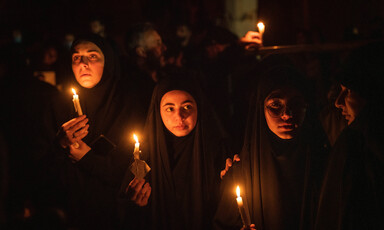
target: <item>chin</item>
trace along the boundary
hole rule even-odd
[[[286,140],[292,139],[296,136],[296,132],[294,131],[290,131],[288,132],[283,132],[278,135],[279,138]]]
[[[184,131],[176,131],[172,132],[173,134],[174,135],[178,137],[182,137],[186,136],[190,133],[189,129],[188,131],[186,130]]]
[[[79,84],[81,85],[81,86],[85,88],[89,88],[87,89],[92,88],[96,85],[95,84],[88,82],[84,82]]]

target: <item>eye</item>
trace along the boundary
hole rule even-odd
[[[174,111],[174,108],[172,107],[168,107],[164,110],[167,112],[171,112]]]
[[[80,56],[78,55],[74,56],[73,55],[72,61],[75,62],[75,63],[80,61]]]
[[[283,107],[283,105],[280,101],[276,100],[272,101],[272,102],[268,104],[268,107],[275,109],[279,109],[279,108]]]
[[[193,107],[192,105],[188,104],[189,105],[184,105],[183,108],[185,111],[191,110]]]
[[[97,55],[95,54],[91,54],[89,57],[90,60],[96,60],[97,59]]]

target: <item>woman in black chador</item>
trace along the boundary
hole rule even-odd
[[[315,229],[384,229],[384,132],[383,117],[384,109],[383,104],[384,98],[383,94],[384,90],[383,84],[384,70],[384,42],[369,44],[353,51],[346,60],[338,77],[340,88],[340,92],[335,102],[335,106],[340,109],[342,114],[348,122],[348,126],[344,129],[336,141],[331,153],[320,195],[319,207]]]
[[[111,48],[100,36],[91,35],[75,40],[72,46],[72,68],[76,80],[73,85],[79,95],[83,116],[78,116],[75,112],[70,89],[66,89],[65,93],[61,99],[54,102],[53,117],[52,125],[59,131],[54,141],[53,154],[49,154],[45,159],[44,183],[49,189],[45,197],[51,205],[55,205],[65,211],[69,226],[81,229],[115,229],[116,222],[116,195],[127,167],[128,167],[133,148],[128,152],[124,150],[125,143],[130,142],[128,138],[133,131],[130,123],[132,117],[130,112],[135,110],[124,95],[119,87],[119,75],[118,62]]]
[[[193,78],[181,73],[173,73],[172,76],[160,82],[154,91],[145,128],[147,140],[143,145],[143,154],[149,154],[149,164],[152,169],[150,173],[150,182],[152,189],[151,199],[149,204],[151,211],[151,229],[200,229],[212,229],[211,222],[217,203],[218,189],[220,181],[220,169],[224,167],[227,142],[223,131],[212,108],[203,97]]]
[[[240,186],[240,194],[243,199],[247,218],[252,229],[263,230],[298,229],[307,227],[313,220],[313,212],[316,201],[316,191],[320,184],[322,169],[327,152],[326,148],[326,137],[315,118],[308,94],[310,90],[300,73],[288,65],[279,65],[269,69],[262,74],[254,97],[251,101],[244,144],[240,157],[240,162],[235,164],[223,180],[223,196],[218,208],[215,218],[215,228],[220,229],[241,229],[243,225],[236,202],[236,185]]]

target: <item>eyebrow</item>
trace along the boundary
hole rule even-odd
[[[97,53],[101,53],[97,50],[88,50],[85,52],[89,53],[96,52]],[[73,53],[79,53],[76,49]]]
[[[181,103],[182,105],[188,103],[194,103],[190,100],[185,100],[187,101],[184,101]],[[172,103],[169,102],[169,103],[164,104],[163,107],[165,106],[174,105],[176,104]]]

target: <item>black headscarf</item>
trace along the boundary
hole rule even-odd
[[[54,150],[54,154],[47,158],[47,173],[54,192],[50,192],[50,196],[55,196],[59,203],[65,206],[70,224],[82,228],[114,229],[116,224],[116,195],[132,156],[131,152],[126,152],[128,137],[134,131],[131,130],[133,109],[118,85],[120,80],[118,61],[112,49],[104,39],[96,35],[90,35],[79,38],[73,43],[72,52],[77,45],[83,42],[92,42],[100,48],[105,57],[104,69],[100,82],[92,88],[83,88],[74,80],[74,84],[78,94],[83,112],[89,120],[89,134],[82,140],[92,148],[83,158],[74,164],[68,156],[68,149],[63,149],[57,145]],[[58,102],[54,103],[61,108],[54,108],[56,120],[56,130],[64,123],[76,116],[70,95],[64,94],[61,99],[68,103],[65,108]],[[99,139],[102,135],[106,139]]]
[[[370,43],[354,50],[350,53],[344,62],[339,73],[336,77],[336,80],[348,88],[358,93],[362,97],[368,100],[374,100],[378,98],[383,98],[382,93],[383,88],[384,64],[384,42],[373,42],[375,43]]]
[[[118,85],[120,78],[120,68],[117,56],[108,42],[99,36],[94,34],[89,34],[75,40],[72,45],[71,52],[73,53],[76,46],[83,42],[91,42],[98,46],[103,53],[105,58],[104,68],[101,80],[97,85],[91,88],[85,88],[79,85],[77,81],[73,81],[79,96],[81,105],[83,112],[89,120],[90,127],[89,129],[89,133],[84,140],[89,144],[102,134],[107,136],[115,141],[120,137],[113,133],[111,123],[115,123],[116,120],[124,107],[123,105],[117,103],[123,103]]]
[[[153,227],[157,229],[211,229],[210,223],[217,203],[216,199],[220,177],[220,168],[223,167],[226,152],[225,141],[226,137],[211,107],[204,98],[196,83],[192,78],[183,73],[178,73],[161,81],[154,90],[145,130],[147,139],[144,154],[148,154],[151,171],[151,184],[152,188],[151,203]],[[160,115],[160,102],[164,94],[173,90],[182,90],[187,92],[196,100],[198,111],[198,118],[194,130],[185,137],[176,137],[165,128]]]
[[[342,72],[339,76],[339,82],[365,99],[366,103],[353,122],[345,128],[336,141],[331,153],[320,195],[319,206],[315,229],[384,229],[384,223],[384,141],[384,126],[382,120],[384,109],[382,105],[383,100],[384,52],[384,42],[376,42],[364,46],[352,51],[344,63]]]
[[[323,163],[321,159],[326,157],[324,147],[326,138],[316,122],[312,113],[312,107],[308,107],[303,124],[297,136],[289,140],[284,140],[275,135],[268,127],[264,113],[264,102],[266,98],[272,91],[286,87],[290,87],[299,91],[304,97],[309,105],[310,103],[309,90],[305,81],[301,74],[292,67],[284,65],[274,67],[264,72],[262,76],[250,105],[243,149],[240,155],[241,162],[233,167],[233,176],[229,173],[228,178],[224,178],[226,186],[223,198],[215,219],[220,229],[239,229],[241,225],[235,199],[236,195],[234,191],[237,185],[241,187],[241,192],[251,223],[255,224],[257,230],[298,229],[307,225],[304,221],[311,222],[315,194],[316,184],[320,182],[321,167]],[[231,214],[224,213],[229,209],[234,210]],[[302,210],[307,210],[306,216],[302,216]]]

